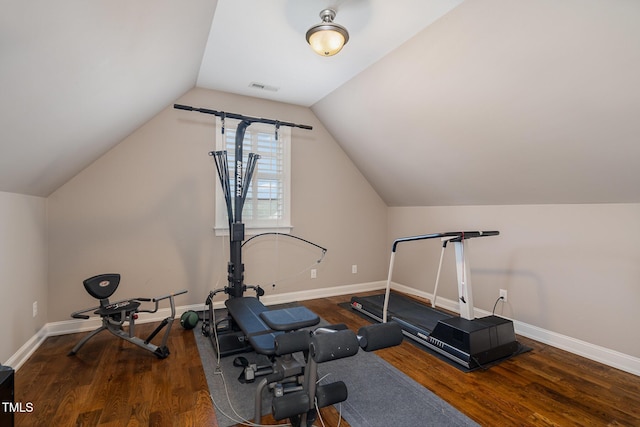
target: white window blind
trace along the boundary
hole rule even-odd
[[[251,181],[243,184],[249,186],[242,217],[247,235],[270,231],[291,232],[290,211],[290,128],[282,127],[278,129],[278,139],[275,135],[275,126],[261,123],[254,123],[246,128],[243,143],[243,177],[249,153],[259,154],[259,158]],[[232,204],[235,208],[234,198],[235,152],[235,144],[237,120],[225,119],[223,135],[222,133],[222,120],[216,118],[216,151],[226,150],[228,159],[230,186],[232,190]],[[216,233],[220,235],[228,234],[228,222],[226,205],[220,184],[216,184]]]

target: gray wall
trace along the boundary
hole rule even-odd
[[[635,332],[640,326],[637,314],[640,297],[640,204],[599,204],[595,205],[537,205],[389,208],[389,242],[398,237],[447,231],[470,230],[499,230],[501,235],[470,240],[470,260],[474,302],[477,308],[491,311],[501,289],[508,290],[508,302],[497,306],[497,313],[535,326],[636,357],[640,357],[640,343]],[[393,280],[423,292],[432,293],[440,254],[441,242],[431,241],[399,244]],[[452,300],[457,300],[457,291],[453,248],[448,248],[437,295]]]
[[[9,358],[38,332],[47,321],[47,239],[46,216],[46,199],[39,197],[21,195],[12,193],[0,192],[0,278],[0,325],[0,363],[6,363]],[[38,302],[38,314],[34,318],[32,314],[33,302]]]

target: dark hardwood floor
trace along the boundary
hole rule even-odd
[[[85,333],[60,336],[48,338],[16,373],[15,388],[15,400],[23,402],[32,402],[34,410],[30,413],[16,414],[16,426],[200,426],[217,427],[214,410],[209,394],[208,387],[192,331],[185,330],[175,322],[167,345],[172,353],[164,360],[157,359],[154,355],[108,333],[103,332],[91,340],[74,356],[66,355]],[[137,336],[147,336],[158,324],[135,325]]]
[[[214,411],[192,331],[183,330],[176,322],[168,344],[172,355],[163,360],[105,332],[87,343],[75,357],[67,357],[67,353],[84,334],[49,337],[16,374],[15,401],[33,403],[34,412],[16,414],[16,426],[216,426]],[[521,341],[534,349],[484,371],[465,373],[405,342],[398,347],[377,351],[379,355],[483,426],[640,426],[640,377],[632,375],[534,341],[519,337]],[[355,331],[368,323],[355,313],[339,308],[336,304],[349,300],[349,296],[304,301],[303,304],[331,323],[345,323]],[[337,413],[333,409],[322,411],[326,427],[337,426]],[[154,328],[155,324],[139,325],[138,335],[143,336]],[[276,424],[265,417],[263,423]],[[349,427],[343,419],[341,427]]]
[[[529,339],[518,337],[519,341],[534,349],[486,370],[466,373],[418,349],[406,340],[399,346],[378,351],[377,354],[390,363],[483,426],[640,426],[640,377],[615,369]],[[305,306],[316,312],[331,323],[345,323],[354,331],[369,323],[354,312],[335,308],[338,303],[348,301],[350,297],[334,297],[304,302]]]

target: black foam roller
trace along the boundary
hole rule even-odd
[[[303,391],[290,393],[279,397],[274,397],[272,403],[272,413],[275,420],[280,420],[292,417],[296,415],[306,413],[310,408],[310,403],[309,396]]]
[[[343,381],[337,381],[332,383],[323,385],[319,385],[316,390],[316,395],[318,407],[320,408],[342,402],[346,400],[348,396],[347,387]]]
[[[316,363],[320,363],[352,356],[356,354],[359,349],[358,339],[354,333],[348,329],[330,333],[323,333],[314,335],[311,341],[310,349],[312,357]]]
[[[386,322],[388,323],[383,323],[366,326],[359,329],[358,334],[361,338],[360,346],[367,352],[398,345],[402,342],[403,338],[402,330],[399,324],[395,322]]]
[[[275,339],[275,352],[277,356],[308,350],[310,341],[309,331],[300,330],[298,331],[278,335]]]

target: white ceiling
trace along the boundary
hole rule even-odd
[[[183,3],[173,0],[3,0],[0,29],[0,190],[45,197],[194,86],[309,106],[389,205],[640,202],[640,143],[640,2],[633,0],[480,0],[463,2],[459,0],[192,0]],[[320,21],[318,13],[328,5],[337,8],[336,22],[348,28],[352,39],[336,57],[324,58],[312,53],[303,38],[307,29]],[[251,82],[279,88],[275,91],[254,89]]]
[[[208,88],[306,106],[310,106],[349,80],[462,2],[462,0],[403,0],[394,2],[386,0],[219,0],[217,6],[197,82],[198,87]],[[320,21],[319,12],[328,7],[337,11],[335,22],[346,27],[350,34],[350,40],[338,55],[326,58],[315,54],[306,43],[305,32]],[[252,82],[279,89],[277,91],[263,90],[250,87]]]

